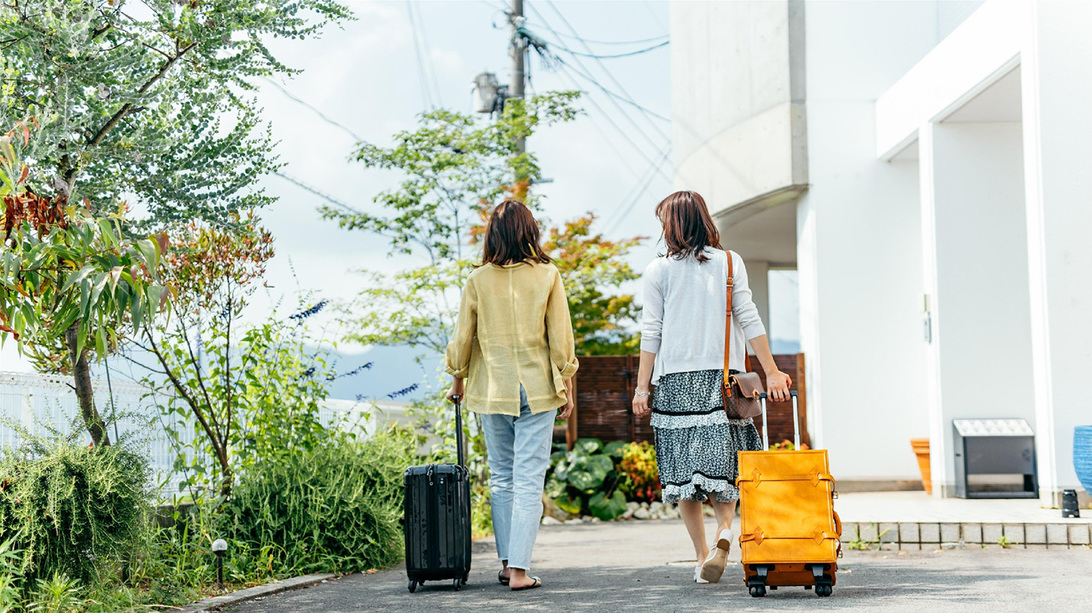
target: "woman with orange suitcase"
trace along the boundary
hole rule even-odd
[[[729,420],[722,397],[727,303],[725,288],[730,273],[734,280],[730,360],[732,370],[745,371],[745,342],[749,343],[767,375],[769,394],[774,401],[787,400],[790,378],[777,369],[748,282],[743,258],[721,247],[718,232],[703,198],[694,191],[679,191],[665,198],[654,210],[662,225],[666,252],[645,269],[641,356],[632,410],[640,417],[651,414],[664,504],[677,503],[696,553],[695,582],[704,583],[718,582],[724,570],[733,535],[730,528],[739,494],[734,484],[737,474],[737,452],[762,449],[760,437],[751,419]],[[707,544],[701,506],[707,498],[712,502],[718,522],[717,537],[712,547]]]

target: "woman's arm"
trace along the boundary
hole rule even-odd
[[[642,418],[650,413],[649,403],[651,390],[650,389],[650,383],[656,355],[657,354],[642,350],[640,356],[637,384],[632,404],[635,415]]]
[[[651,390],[650,386],[656,355],[660,350],[665,302],[659,278],[651,264],[644,272],[644,302],[642,306],[641,349],[637,383],[632,405],[635,415],[642,418],[650,413],[649,403]]]
[[[471,350],[476,331],[477,316],[476,292],[472,283],[468,280],[461,299],[460,310],[453,335],[446,349],[446,372],[454,377],[453,384],[445,395],[448,400],[452,401],[455,396],[462,396],[464,392],[464,380],[468,374]]]
[[[792,382],[789,376],[778,369],[769,346],[768,337],[764,334],[748,341],[766,374],[766,381],[767,391],[771,399],[777,403],[789,400],[789,388]]]
[[[580,366],[575,354],[575,342],[567,299],[560,273],[555,273],[554,282],[547,300],[545,320],[551,361],[558,370],[566,387],[566,403],[557,416],[566,420],[571,414],[575,405],[574,384],[573,377]]]

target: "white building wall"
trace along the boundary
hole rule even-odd
[[[1061,488],[1079,488],[1072,462],[1073,427],[1092,422],[1092,337],[1088,314],[1092,313],[1092,284],[1087,282],[1092,268],[1091,226],[1092,150],[1088,143],[1092,122],[1088,101],[1092,99],[1092,72],[1087,68],[1092,55],[1087,29],[1092,20],[1092,2],[1037,2],[1031,27],[1031,51],[1022,59],[1025,134],[1028,230],[1033,358],[1036,392],[1037,434],[1053,439],[1053,457],[1040,458],[1040,481],[1046,501]]]
[[[673,156],[675,160],[676,188],[698,190],[715,210],[806,182],[806,155],[802,135],[803,112],[798,103],[803,98],[802,63],[803,40],[792,32],[803,27],[802,0],[673,3],[671,9],[672,65],[678,67],[672,73]]]
[[[935,2],[808,2],[806,6],[807,72],[807,114],[810,187],[798,205],[798,249],[802,351],[807,355],[809,422],[815,444],[830,449],[831,471],[843,480],[917,478],[917,467],[908,439],[928,436],[928,420],[919,394],[923,373],[921,261],[917,163],[913,160],[887,163],[875,158],[874,100],[935,46],[938,34]]]
[[[934,248],[934,269],[924,271],[934,318],[934,333],[927,360],[935,360],[937,408],[932,420],[932,477],[938,495],[953,493],[955,466],[952,420],[956,418],[1023,418],[1034,425],[1029,291],[1024,280],[1028,272],[1022,149],[1022,125],[1017,122],[941,123],[922,128],[931,131],[931,138],[922,139],[921,166],[925,177],[923,198],[932,199],[923,228],[925,249]]]

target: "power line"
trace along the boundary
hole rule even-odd
[[[358,135],[349,128],[328,116],[318,108],[303,100],[293,94],[283,86],[275,81],[266,77],[260,77],[264,80],[271,84],[282,92],[287,97],[310,110],[327,123],[343,131],[354,138],[357,142],[364,142],[364,139]]]
[[[617,160],[624,161],[626,157],[611,138],[608,137],[606,132],[595,118],[595,117],[589,114],[589,118],[592,119],[592,124],[600,133],[605,141],[617,155]],[[634,167],[625,161],[625,166],[635,178],[639,179],[643,178],[643,174],[634,169]],[[560,72],[574,87],[579,88],[579,84],[573,78],[569,73],[565,72]],[[595,104],[595,101],[589,97],[589,101]],[[602,109],[596,104],[597,107],[602,114]],[[634,147],[636,149],[640,152],[640,148]],[[618,129],[616,123],[614,128]],[[623,132],[623,137],[627,136]]]
[[[667,117],[652,110],[628,98],[610,90],[598,82],[595,78],[567,63],[562,58],[557,58],[558,62],[566,66],[579,76],[593,84],[605,94],[613,98],[630,105],[651,116],[666,122],[672,122],[671,118]]]
[[[670,37],[668,34],[661,35],[649,38],[627,41],[605,41],[585,39],[579,37],[575,37],[569,34],[557,33],[558,37],[574,40],[582,40],[588,43],[602,45],[632,45],[659,42]],[[486,0],[480,0],[484,2]]]
[[[671,41],[664,41],[658,44],[638,50],[623,53],[602,55],[602,54],[587,53],[576,51],[555,43],[553,47],[573,55],[598,59],[610,59],[628,57],[645,53],[667,46]]]
[[[569,31],[578,38],[582,45],[590,54],[594,51],[586,44],[579,34],[552,0],[546,0],[547,3]],[[623,95],[629,98],[634,98],[626,90],[599,58],[592,58]],[[668,137],[656,124],[646,117],[655,131],[659,133],[661,137]],[[536,10],[536,11],[545,23],[544,17]]]
[[[436,74],[435,65],[432,59],[431,52],[431,46],[428,41],[427,32],[424,23],[424,18],[422,14],[419,2],[413,0],[412,4],[413,6],[423,45],[424,54],[435,95],[435,99],[439,106],[444,106],[441,91]]]
[[[609,101],[614,105],[618,112],[635,130],[639,134],[652,146],[653,150],[660,150],[660,145],[656,142],[630,117],[616,100],[608,96]],[[556,34],[556,30],[535,7],[533,3],[528,6],[542,21],[547,28]],[[632,142],[627,133],[619,128],[627,140],[636,147],[636,144]],[[573,61],[583,69],[583,65],[579,58],[574,57]],[[662,137],[666,138],[666,135],[657,126],[655,129],[659,132]],[[568,67],[568,63],[559,63],[563,70]],[[594,79],[593,82],[601,89],[606,89]],[[605,117],[613,124],[613,120],[604,112]],[[589,97],[590,101],[598,106],[594,99]],[[640,152],[651,161],[643,151]]]
[[[650,172],[646,178],[645,182],[633,196],[628,205],[620,205],[615,212],[616,214],[611,216],[613,220],[604,232],[606,234],[614,232],[617,228],[627,217],[651,185],[655,174]],[[671,150],[670,144],[663,149],[660,159],[656,164],[657,171],[668,158]]]
[[[415,55],[418,71],[418,78],[422,96],[422,100],[425,107],[430,110],[435,110],[435,105],[432,100],[419,42],[417,29],[412,8],[411,0],[406,0],[406,8],[413,40]]]
[[[279,177],[323,199],[348,213],[357,214],[361,214],[361,211],[347,204],[324,192],[282,172],[278,171],[273,173]]]
[[[589,96],[588,100],[603,117],[629,144],[637,152],[650,164],[655,164],[652,159],[647,154],[629,135],[627,131],[620,127],[614,120],[598,103],[594,98]],[[652,143],[654,148],[659,148],[656,144]],[[665,178],[671,179],[665,173]],[[651,141],[646,134],[645,137]]]

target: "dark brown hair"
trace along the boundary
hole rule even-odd
[[[721,248],[719,232],[711,217],[704,199],[695,191],[679,191],[670,195],[657,205],[655,212],[663,227],[663,237],[667,246],[667,256],[681,259],[693,255],[700,263],[710,259],[703,252],[705,247]]]
[[[528,260],[540,263],[549,263],[552,259],[544,253],[539,243],[540,233],[538,225],[531,212],[522,202],[512,199],[507,199],[497,206],[490,215],[486,226],[482,260],[483,265],[491,263],[500,266],[522,262]]]

